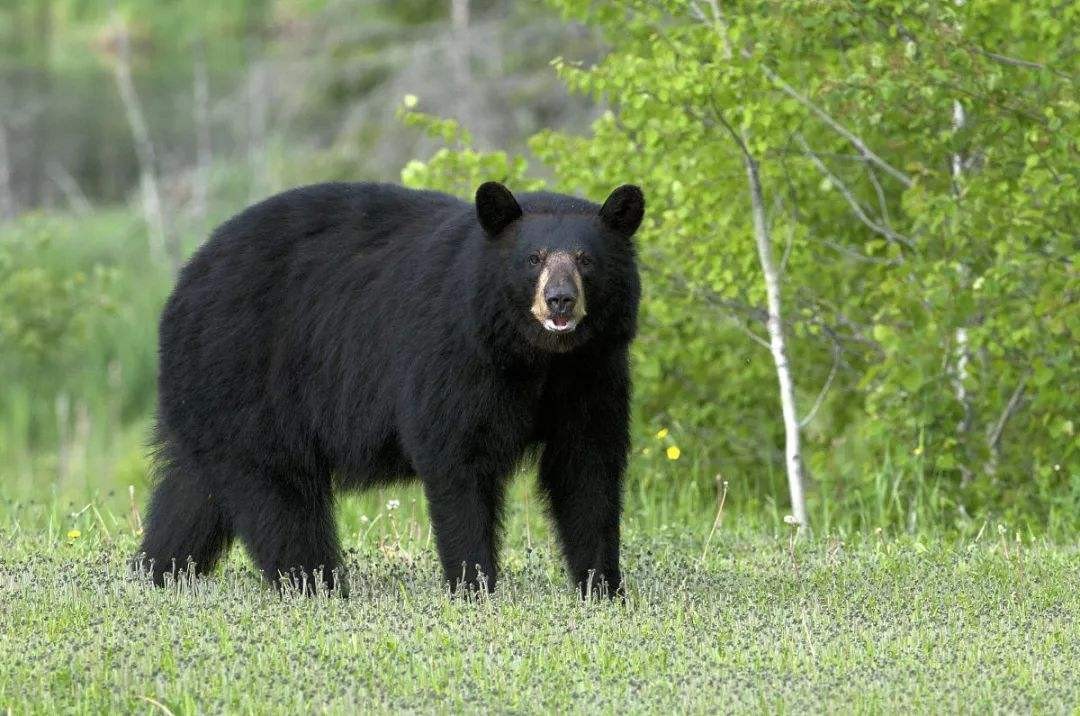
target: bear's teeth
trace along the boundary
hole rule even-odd
[[[559,333],[570,332],[576,328],[576,321],[566,318],[560,317],[555,319],[549,318],[544,321],[544,326],[547,331]]]

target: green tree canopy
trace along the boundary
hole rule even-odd
[[[782,443],[773,367],[763,348],[765,299],[738,139],[759,164],[768,225],[777,249],[802,429],[815,495],[869,501],[892,495],[880,519],[904,522],[915,501],[932,500],[936,510],[959,519],[991,509],[1044,512],[1056,502],[1074,515],[1080,499],[1080,451],[1073,414],[1078,381],[1077,223],[1080,114],[1075,26],[1080,4],[873,2],[617,2],[557,1],[564,15],[602,29],[613,49],[600,63],[588,67],[560,57],[552,64],[569,87],[608,106],[586,136],[542,131],[529,144],[561,189],[598,197],[625,180],[644,186],[651,207],[639,240],[646,277],[646,302],[636,356],[639,419],[653,425],[677,421],[696,438],[698,479],[707,484],[716,472],[750,479],[779,470]],[[528,167],[521,160],[475,152],[456,125],[409,112],[406,116],[458,144],[405,168],[405,182],[466,193],[482,179],[506,177],[516,188],[527,188]],[[885,466],[903,485],[884,491],[879,483]]]

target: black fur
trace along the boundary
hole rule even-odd
[[[158,429],[160,481],[151,499],[140,559],[160,585],[174,565],[207,572],[236,535],[267,578],[278,583],[288,575],[309,585],[334,582],[343,567],[332,512],[334,489],[362,488],[418,477],[423,484],[447,581],[495,588],[500,523],[506,479],[534,445],[541,450],[540,477],[575,584],[619,590],[619,527],[622,479],[628,451],[628,347],[635,330],[640,287],[631,236],[640,221],[643,204],[637,188],[618,189],[601,219],[600,206],[575,198],[542,192],[514,197],[499,185],[485,184],[474,206],[447,195],[378,184],[326,184],[290,190],[249,208],[221,226],[184,268],[161,318]],[[572,334],[548,333],[529,312],[538,271],[528,257],[540,249],[585,252],[582,271],[589,312]]]

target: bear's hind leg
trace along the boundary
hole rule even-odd
[[[222,554],[231,543],[233,535],[228,521],[210,487],[211,482],[198,464],[178,453],[174,446],[165,443],[160,468],[160,478],[154,489],[149,505],[140,553],[136,559],[136,567],[146,570],[156,585],[164,585],[166,574],[177,574],[188,569],[190,563],[195,573],[204,574],[212,570]]]
[[[347,586],[333,514],[333,502],[327,477],[325,488],[314,488],[314,481],[304,480],[305,489],[299,489],[300,480],[252,478],[244,481],[252,487],[227,496],[238,534],[265,578],[280,589],[295,588],[309,595],[315,593],[317,581],[324,588],[335,588],[340,596],[347,596]]]

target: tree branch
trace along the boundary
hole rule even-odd
[[[1073,75],[1052,68],[1044,64],[1028,60],[1013,57],[990,51],[980,47],[976,46],[973,48],[975,52],[1000,63],[1013,66],[1040,70],[1049,72],[1054,75],[1071,81],[1075,79]]]
[[[47,164],[46,171],[50,179],[54,182],[64,195],[73,211],[80,216],[85,216],[91,212],[92,208],[87,198],[72,175],[58,163],[54,161]]]
[[[858,150],[861,155],[878,166],[899,181],[906,187],[911,187],[914,182],[910,177],[884,160],[870,149],[863,140],[842,125],[830,115],[804,95],[799,92],[784,80],[773,70],[762,62],[760,66],[765,75],[776,84],[786,94],[795,99],[815,114],[832,129],[846,139]],[[748,52],[743,54],[748,57]]]
[[[1024,374],[1011,395],[1003,411],[998,420],[989,432],[987,437],[988,445],[992,452],[996,453],[999,449],[1000,441],[1005,427],[1008,421],[1018,406],[1026,386],[1026,382],[1031,373],[1029,372]]]
[[[889,266],[894,266],[903,263],[897,259],[887,259],[863,255],[849,248],[835,242],[825,239],[817,239],[811,238],[811,240],[816,242],[833,250],[843,254],[849,258],[856,261],[878,265]]]
[[[883,189],[871,164],[866,163],[866,170],[877,196],[881,217],[884,225],[891,227],[891,222],[888,209],[887,202]]]
[[[896,232],[887,226],[874,221],[869,217],[859,201],[845,184],[834,174],[828,168],[806,142],[802,135],[795,136],[813,163],[833,184],[841,193],[856,215],[866,226],[887,239],[903,245],[909,248],[914,248],[913,242],[908,238]]]
[[[732,314],[740,313],[763,323],[767,320],[767,312],[753,306],[721,298],[710,291],[695,287],[683,274],[670,270],[666,274],[667,278],[679,284],[682,289],[692,296],[698,297],[707,303],[722,309],[727,312],[734,323],[746,336],[766,350],[770,349],[770,343],[745,325]]]
[[[840,361],[840,350],[838,345],[834,343],[833,348],[833,361],[831,369],[823,386],[807,415],[799,422],[799,428],[805,428],[812,421],[822,404],[832,384],[838,369]]]

